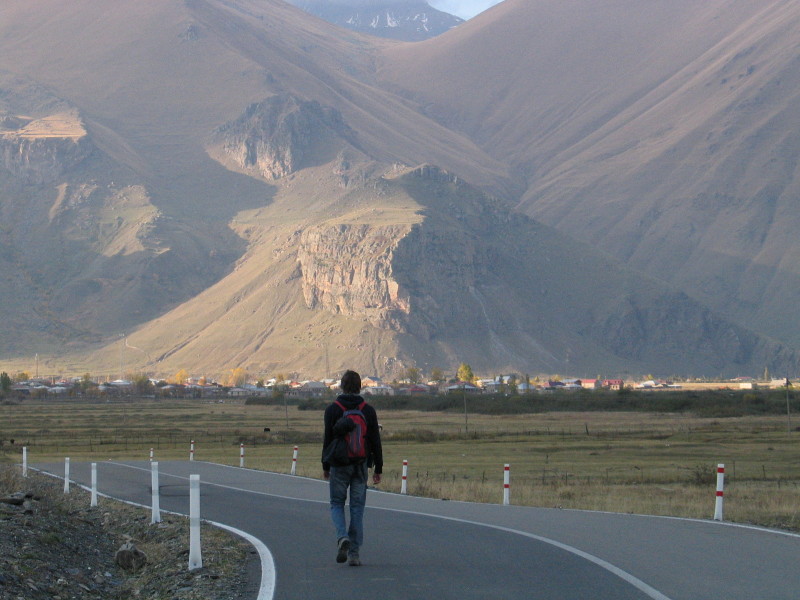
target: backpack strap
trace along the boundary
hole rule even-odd
[[[344,412],[342,413],[347,412],[348,409],[340,402],[338,400],[334,400],[334,404],[335,404]],[[366,401],[362,401],[362,402],[356,409],[363,412],[364,407],[367,405]]]

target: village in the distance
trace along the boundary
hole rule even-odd
[[[152,378],[145,374],[129,375],[114,380],[109,377],[95,378],[88,373],[74,377],[32,375],[24,371],[11,375],[3,371],[0,375],[0,391],[3,397],[42,398],[118,397],[225,399],[269,398],[314,399],[334,396],[341,391],[339,378],[325,378],[318,380],[302,380],[282,374],[271,377],[251,377],[244,369],[234,369],[222,380],[193,376],[183,369],[169,378]],[[601,391],[718,390],[750,390],[787,388],[793,386],[789,377],[773,378],[767,371],[761,379],[745,376],[724,380],[702,378],[682,380],[668,380],[649,377],[638,379],[569,378],[556,375],[548,377],[508,374],[485,377],[474,376],[469,365],[462,364],[455,376],[447,376],[437,370],[426,377],[416,368],[408,368],[401,378],[389,382],[376,375],[362,376],[362,396],[434,396],[452,394],[479,394],[514,396],[539,394]]]

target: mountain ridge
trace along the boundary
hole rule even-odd
[[[290,0],[291,4],[327,21],[352,30],[375,36],[409,42],[426,40],[439,35],[465,22],[461,18],[436,9],[423,0],[415,2],[392,0],[370,0],[366,2],[354,0],[335,2],[328,0]]]

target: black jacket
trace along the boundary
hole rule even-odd
[[[377,413],[371,405],[366,404],[362,410],[367,425],[366,448],[368,466],[374,466],[374,474],[381,474],[383,465],[382,448]],[[342,409],[334,402],[327,407],[324,414],[324,432],[323,451],[334,438],[332,430],[334,425],[343,415]],[[364,400],[360,395],[342,394],[337,399],[347,410],[356,409]],[[322,465],[325,472],[330,471],[330,465],[323,461]]]

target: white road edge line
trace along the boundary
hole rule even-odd
[[[576,548],[552,539],[515,529],[480,522],[409,510],[371,506],[369,510],[379,510],[423,516],[477,526],[485,527],[533,539],[553,546],[568,552],[586,560],[608,571],[642,592],[654,600],[671,600],[670,598],[629,573],[600,558]],[[227,485],[208,482],[202,482],[203,484],[258,495],[319,504],[328,504],[328,501],[302,499],[245,489]],[[110,461],[108,463],[139,470],[147,471],[147,469],[131,465]],[[187,477],[161,472],[163,475],[189,481]],[[229,466],[215,463],[206,463],[218,466]]]
[[[270,600],[274,598],[276,575],[274,559],[266,544],[254,536],[246,532],[225,524],[213,521],[202,519],[206,523],[219,528],[227,530],[244,539],[254,546],[260,558],[262,575],[257,600]],[[97,491],[99,496],[141,508],[150,509],[150,506],[114,497]],[[64,479],[62,476],[37,469],[33,467],[28,467],[32,470],[57,479]],[[145,471],[148,470],[107,460],[106,464],[112,464]],[[185,514],[161,509],[160,512],[185,517]],[[73,481],[79,487],[91,493],[91,488]],[[188,478],[163,473],[163,475],[189,480]],[[217,484],[210,484],[200,481],[208,485],[217,485],[221,487],[227,487]]]

